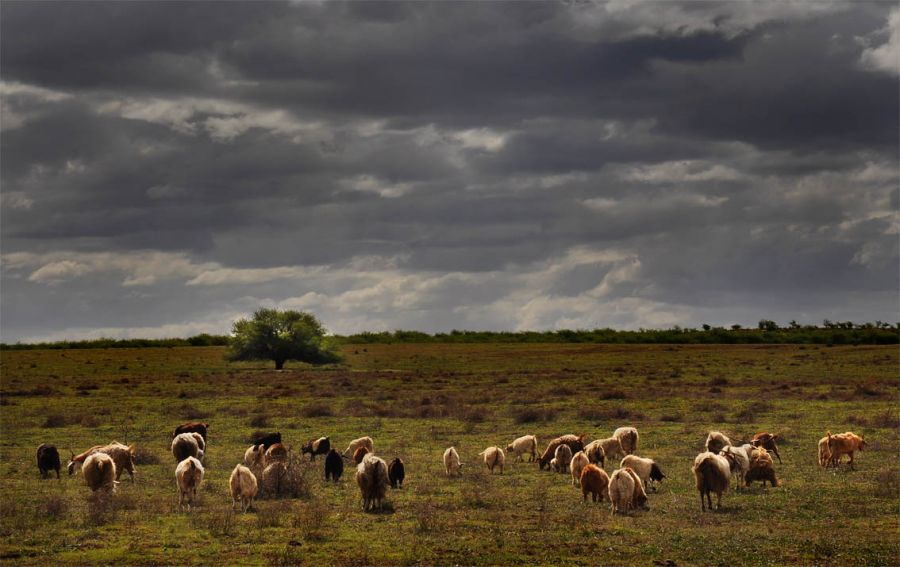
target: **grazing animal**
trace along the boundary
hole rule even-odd
[[[358,448],[365,447],[369,453],[374,453],[374,443],[371,437],[365,436],[351,441],[346,450],[344,451],[343,456],[349,458],[353,456]]]
[[[483,456],[483,459],[486,469],[487,467],[492,475],[495,468],[498,466],[502,475],[505,462],[505,455],[502,449],[492,445],[479,454],[479,456]]]
[[[620,427],[614,431],[613,436],[619,440],[623,451],[627,455],[632,454],[638,450],[639,434],[636,428],[632,427]]]
[[[732,445],[731,440],[724,434],[718,431],[710,431],[705,443],[706,451],[718,454],[724,447]]]
[[[611,437],[609,438],[600,439],[593,442],[588,446],[600,447],[603,451],[605,459],[614,459],[618,457],[625,457],[625,452],[618,437]],[[596,448],[591,450],[596,451]]]
[[[628,455],[621,460],[620,468],[629,468],[636,473],[645,487],[649,489],[652,481],[655,490],[655,484],[660,482],[666,478],[658,464],[654,460],[633,455]]]
[[[130,476],[130,480],[134,483],[135,466],[134,447],[125,445],[116,441],[114,441],[107,445],[95,446],[78,455],[72,455],[67,467],[68,474],[71,475],[75,473],[77,465],[85,462],[86,458],[95,453],[103,453],[108,455],[112,458],[116,465],[116,480],[120,480],[119,479],[123,470],[128,472]]]
[[[202,440],[202,437],[196,433],[183,433],[176,436],[173,440],[171,446],[172,453],[177,463],[180,463],[189,457],[195,458],[199,460],[203,458],[204,451],[198,442],[198,438]]]
[[[310,454],[312,462],[317,455],[327,455],[331,448],[330,437],[322,437],[317,439],[309,441],[307,444],[302,447],[301,454]]]
[[[779,435],[766,432],[760,432],[755,434],[751,440],[751,444],[757,447],[762,446],[768,451],[775,454],[781,465],[782,461],[778,452],[776,441],[778,439]]]
[[[747,487],[755,480],[761,480],[764,487],[767,480],[774,487],[780,486],[775,474],[773,460],[766,449],[762,447],[757,447],[749,463],[749,469],[745,476]]]
[[[288,469],[286,463],[282,461],[275,461],[264,468],[262,475],[262,487],[265,494],[271,496],[276,496],[282,493],[282,484],[287,476]]]
[[[826,468],[835,465],[828,444],[829,436],[826,435],[818,441],[818,464],[821,466]]]
[[[556,449],[553,461],[556,461],[550,465],[553,471],[560,473],[564,473],[568,471],[568,467],[573,457],[573,453],[570,447],[565,444],[561,444]]]
[[[717,498],[716,508],[721,508],[721,495],[728,487],[731,474],[730,462],[727,456],[721,456],[708,451],[699,454],[695,459],[692,469],[700,496],[702,512],[706,510],[707,501],[711,510],[713,510],[711,494],[716,492]]]
[[[182,433],[190,433],[195,432],[201,435],[204,441],[206,441],[209,423],[197,422],[187,422],[176,427],[172,436],[173,438]]]
[[[834,466],[838,466],[843,455],[848,455],[850,468],[854,468],[854,452],[864,450],[867,444],[863,437],[851,432],[833,435],[828,431],[827,438],[828,449]]]
[[[117,482],[115,479],[116,475],[116,466],[114,460],[108,454],[100,452],[96,452],[87,456],[84,460],[82,468],[82,473],[86,483],[92,491],[102,490],[108,493],[114,493]]]
[[[262,445],[267,450],[271,445],[282,442],[282,437],[280,432],[267,433],[269,434],[261,433],[255,434],[252,441],[254,445]]]
[[[37,449],[36,458],[37,456],[37,464],[42,478],[47,478],[52,470],[56,470],[56,474],[58,481],[60,478],[60,457],[57,449],[54,445],[41,444]]]
[[[461,476],[461,469],[463,465],[455,448],[452,446],[445,450],[443,457],[443,461],[446,473],[449,476]]]
[[[405,467],[403,462],[399,457],[392,460],[388,466],[388,474],[391,487],[395,489],[402,488],[402,485],[405,478]]]
[[[256,477],[250,469],[238,463],[232,472],[229,481],[232,498],[232,510],[240,501],[241,511],[245,512],[252,507],[253,500],[256,496],[258,491],[258,483]]]
[[[366,447],[362,446],[363,447],[359,447],[354,451],[352,459],[353,463],[356,465],[360,464],[365,456],[371,452]]]
[[[180,462],[176,467],[175,474],[179,492],[179,507],[184,509],[186,500],[187,509],[190,510],[197,493],[197,489],[202,481],[204,473],[204,469],[200,461],[196,457],[189,456]]]
[[[603,468],[605,464],[605,460],[606,456],[604,447],[601,443],[602,440],[595,440],[585,446],[584,451],[589,460],[592,464],[596,464]]]
[[[287,462],[289,459],[289,453],[288,448],[281,443],[275,443],[266,450],[263,462],[266,467],[274,462]]]
[[[628,468],[619,468],[610,477],[608,490],[613,513],[625,513],[632,509],[649,509],[647,502],[647,497],[640,479],[634,471]]]
[[[245,451],[244,458],[244,465],[252,468],[255,467],[262,466],[263,462],[264,462],[265,450],[264,446],[260,445],[252,445]]]
[[[515,456],[514,462],[518,462],[523,460],[522,456],[526,454],[530,455],[529,462],[533,462],[537,456],[537,437],[533,435],[526,435],[516,439],[506,447],[506,452],[509,454],[514,454]]]
[[[387,486],[389,482],[387,466],[384,460],[370,453],[366,455],[361,463],[357,465],[356,480],[361,492],[364,512],[381,510]]]
[[[728,458],[730,455],[729,461],[730,469],[733,476],[737,477],[737,482],[736,487],[743,486],[747,474],[750,469],[750,457],[744,446],[739,447],[731,446],[726,446],[719,454]]]
[[[585,465],[581,471],[580,482],[584,502],[587,502],[587,497],[590,492],[593,502],[602,501],[608,493],[609,477],[603,469],[593,464]]]
[[[580,483],[581,473],[583,468],[590,463],[588,458],[584,451],[580,451],[572,457],[569,467],[572,477],[572,482],[574,486],[578,487]]]
[[[337,450],[331,449],[326,456],[325,461],[325,478],[327,481],[330,477],[335,483],[338,482],[344,471],[344,465],[343,460]]]
[[[561,445],[566,445],[570,448],[572,455],[576,452],[584,450],[584,442],[586,438],[586,433],[579,436],[572,434],[568,434],[551,440],[544,452],[538,459],[538,463],[541,470],[550,466],[550,462],[555,456],[556,449]]]

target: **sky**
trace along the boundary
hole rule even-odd
[[[233,321],[263,306],[310,311],[334,333],[392,330],[534,330],[607,327],[626,329],[800,321],[897,321],[900,316],[898,185],[900,178],[900,11],[894,1],[656,2],[615,0],[610,2],[408,3],[3,2],[0,6],[0,339],[4,342],[118,337],[167,337],[229,332]]]

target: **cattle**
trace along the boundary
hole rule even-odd
[[[195,432],[201,435],[205,443],[207,438],[207,434],[209,426],[209,423],[197,422],[187,422],[176,427],[172,435],[172,439],[182,433],[190,433]]]
[[[398,457],[392,460],[388,466],[388,473],[390,484],[393,489],[402,488],[405,477],[405,466],[402,460]]]
[[[331,449],[326,456],[325,461],[325,480],[331,479],[336,483],[338,482],[344,471],[344,465],[343,460],[339,453],[334,449]]]
[[[311,440],[301,448],[301,454],[309,454],[313,462],[317,455],[327,455],[331,449],[331,445],[329,437],[323,437],[313,440]]]
[[[60,457],[57,449],[54,445],[41,444],[37,449],[36,455],[38,468],[42,478],[48,478],[50,471],[55,470],[58,481],[60,478]]]
[[[775,454],[778,459],[780,464],[782,463],[778,450],[777,444],[776,442],[779,437],[779,435],[766,432],[760,432],[755,434],[751,440],[751,444],[757,447],[763,447],[768,451]]]
[[[530,457],[529,462],[533,462],[537,455],[537,437],[533,435],[526,435],[516,439],[506,447],[506,452],[509,454],[514,454],[515,456],[514,462],[522,461],[522,455],[528,454]]]

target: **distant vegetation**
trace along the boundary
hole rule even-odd
[[[641,329],[634,332],[611,329],[503,332],[454,330],[448,333],[430,334],[416,331],[366,332],[347,336],[335,335],[332,340],[338,344],[454,343],[587,343],[610,344],[811,344],[834,345],[884,345],[900,343],[900,323],[892,324],[878,321],[874,323],[832,322],[826,319],[821,326],[799,324],[795,322],[783,327],[770,320],[761,320],[755,328],[744,328],[737,324],[729,328],[704,325],[700,328]],[[119,348],[175,347],[192,346],[229,346],[233,340],[230,336],[203,334],[187,338],[153,339],[104,339],[39,343],[0,344],[0,350]]]

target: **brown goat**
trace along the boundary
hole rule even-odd
[[[538,459],[538,463],[541,470],[549,467],[551,461],[555,456],[556,449],[563,444],[568,445],[574,455],[577,452],[584,450],[584,442],[586,438],[586,433],[579,436],[572,434],[567,434],[550,441],[544,452]]]
[[[753,436],[750,443],[756,447],[763,447],[768,451],[774,453],[778,459],[780,464],[782,463],[776,442],[779,436],[777,434],[773,434],[766,432],[759,432]]]

